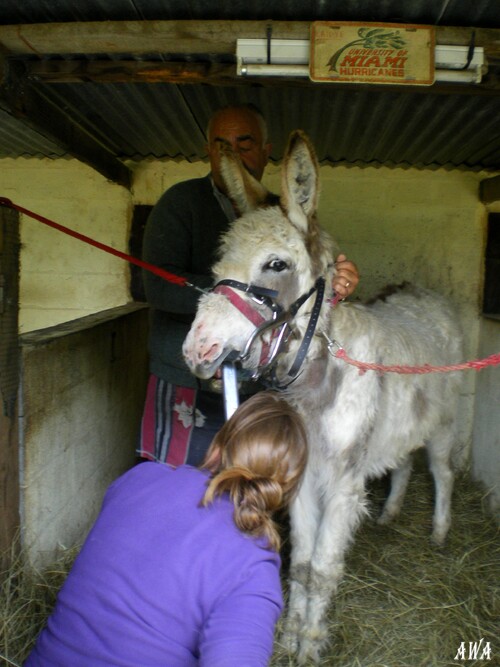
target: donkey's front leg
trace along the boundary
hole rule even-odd
[[[292,551],[289,578],[288,608],[284,622],[284,629],[282,639],[283,645],[289,652],[294,653],[298,651],[301,630],[306,622],[311,559],[314,551],[320,516],[319,504],[313,481],[314,474],[307,468],[299,492],[290,509]]]
[[[330,636],[327,620],[327,613],[332,597],[336,592],[343,575],[346,552],[354,536],[364,510],[364,483],[362,478],[357,479],[353,474],[348,473],[332,486],[329,497],[324,499],[325,506],[318,532],[314,553],[311,561],[306,622],[302,627],[298,657],[299,663],[303,664],[308,660],[319,662],[320,653]]]

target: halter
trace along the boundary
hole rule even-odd
[[[305,358],[315,330],[323,300],[325,285],[325,279],[320,276],[309,291],[297,298],[286,311],[275,299],[278,295],[277,291],[229,279],[222,280],[213,287],[212,292],[226,296],[234,307],[255,325],[255,329],[249,337],[241,352],[233,352],[227,359],[242,364],[249,357],[253,343],[267,331],[271,330],[271,338],[269,343],[262,341],[262,351],[258,367],[251,375],[251,379],[266,378],[266,382],[275,389],[283,389],[296,379]],[[291,323],[300,308],[314,292],[317,292],[315,301],[304,337],[288,374],[289,381],[285,384],[279,382],[276,376],[274,367],[277,356],[282,350],[288,339],[291,332]],[[260,312],[247,301],[238,295],[237,290],[250,295],[253,301],[258,305],[264,305],[271,310],[271,318],[266,320]]]
[[[232,279],[225,279],[218,282],[211,291],[222,294],[228,298],[233,305],[253,323],[258,326],[265,321],[264,317],[246,301],[240,297],[234,290],[242,291],[250,295],[256,304],[266,306],[273,312],[273,319],[283,311],[282,307],[273,300],[278,296],[278,291],[240,282]]]

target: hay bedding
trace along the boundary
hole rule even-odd
[[[346,667],[428,667],[500,665],[500,543],[498,526],[484,509],[482,492],[464,477],[457,479],[453,503],[453,522],[446,546],[442,549],[431,546],[432,484],[426,469],[420,463],[413,475],[401,516],[390,527],[380,527],[368,518],[361,527],[346,563],[346,574],[330,614],[333,642],[321,662],[323,666]],[[24,573],[19,558],[8,572],[2,573],[0,605],[0,652],[16,664],[22,664],[53,606],[57,594],[76,552],[67,553],[56,566],[37,576]],[[491,642],[492,660],[454,661],[461,642],[477,642],[482,640]],[[291,667],[294,663],[280,646],[278,637],[271,667]],[[379,481],[371,487],[371,501],[374,517],[381,505],[386,489]],[[12,664],[0,658],[0,666]]]
[[[464,476],[456,479],[452,509],[452,525],[444,549],[433,546],[429,539],[432,527],[433,491],[431,477],[419,457],[400,517],[387,527],[377,526],[373,517],[362,524],[346,562],[346,573],[329,616],[333,639],[320,664],[331,667],[445,667],[449,665],[500,665],[500,538],[498,525],[486,510],[482,491]],[[469,642],[478,642],[483,638],[491,643],[492,661],[477,660],[455,661],[459,646],[464,640],[468,652]],[[387,489],[384,482],[375,482],[371,488],[371,514],[375,519],[381,508]],[[294,664],[281,648],[278,640],[271,667],[286,667]]]
[[[13,545],[10,569],[0,574],[0,666],[7,667],[12,664],[20,665],[27,656],[53,607],[59,590],[69,570],[78,550],[68,550],[53,567],[49,568],[42,573],[29,572],[24,567],[22,556],[14,556],[17,552],[16,545]]]

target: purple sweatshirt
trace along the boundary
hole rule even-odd
[[[175,469],[162,464],[147,462],[134,467],[109,487],[100,513],[59,594],[55,609],[24,667],[260,667],[268,664],[272,652],[274,627],[282,608],[278,555],[240,532],[233,523],[233,505],[225,496],[205,508],[198,506],[206,488],[207,473],[185,465]]]

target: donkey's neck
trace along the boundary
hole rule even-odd
[[[311,312],[305,313],[295,319],[292,334],[288,343],[288,350],[281,358],[278,364],[278,375],[281,381],[285,383],[291,380],[300,384],[311,382],[315,385],[317,384],[316,377],[317,373],[316,368],[323,366],[327,360],[327,347],[323,338],[317,335],[319,331],[329,329],[329,319],[328,304],[324,302],[315,327],[311,325]]]

